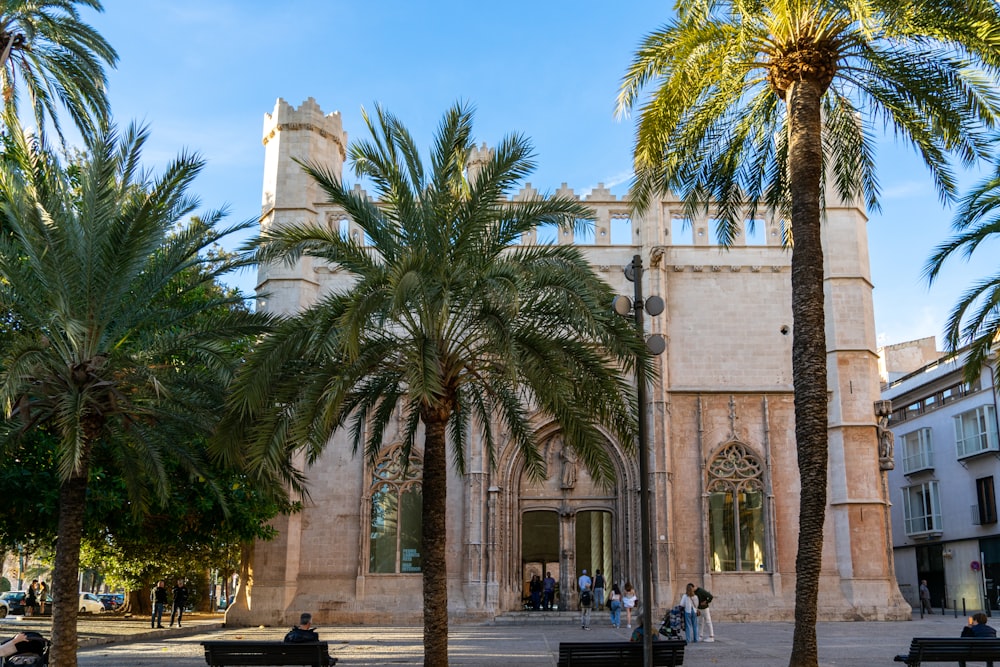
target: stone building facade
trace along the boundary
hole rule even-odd
[[[522,242],[579,243],[602,276],[623,295],[633,292],[621,269],[638,253],[646,266],[644,293],[663,297],[667,311],[646,321],[650,332],[662,334],[667,343],[649,399],[653,591],[638,591],[658,611],[675,604],[690,580],[713,590],[715,617],[736,620],[789,619],[793,617],[799,486],[795,448],[791,361],[790,253],[781,246],[781,221],[763,214],[745,229],[728,252],[714,243],[711,216],[687,221],[676,198],[665,197],[640,218],[630,211],[629,202],[599,186],[582,199],[597,215],[593,235],[582,240],[565,231],[547,238],[543,230]],[[612,582],[640,581],[639,465],[610,434],[606,444],[616,463],[616,487],[600,489],[562,445],[556,425],[540,415],[535,421],[550,473],[545,483],[530,483],[520,456],[501,442],[493,468],[479,440],[471,440],[466,473],[449,481],[448,588],[453,621],[481,621],[521,608],[530,574],[551,571],[559,583],[561,604],[575,609],[576,579],[581,569],[602,569]],[[303,513],[277,519],[278,539],[255,544],[248,584],[228,614],[231,623],[290,623],[305,609],[321,623],[418,623],[421,618],[421,579],[413,519],[419,505],[419,452],[406,479],[392,458],[398,442],[387,436],[383,455],[374,466],[352,453],[346,434],[337,434],[309,472],[311,500]],[[911,616],[894,580],[885,478],[879,467],[873,402],[880,398],[865,215],[861,209],[829,198],[824,228],[829,384],[830,477],[819,609],[821,619],[899,619]],[[348,144],[339,113],[325,114],[311,97],[296,109],[281,99],[264,120],[265,157],[262,226],[309,221],[361,238],[361,230],[331,206],[293,160],[319,161],[340,174]],[[262,266],[259,276],[260,309],[293,313],[351,279],[337,268],[305,259],[293,266]],[[534,192],[528,184],[517,197]]]

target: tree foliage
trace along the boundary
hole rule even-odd
[[[0,402],[6,410],[5,437],[14,440],[44,431],[55,438],[54,464],[59,486],[56,560],[55,564],[52,667],[75,667],[77,601],[75,595],[90,476],[94,465],[105,466],[124,482],[133,516],[143,516],[170,499],[170,471],[174,465],[193,478],[204,477],[210,490],[222,501],[217,483],[204,473],[208,464],[202,440],[214,430],[225,390],[240,360],[234,353],[234,342],[267,330],[267,317],[227,307],[240,301],[238,295],[191,299],[190,294],[248,261],[243,257],[214,263],[204,253],[229,233],[251,228],[255,220],[221,228],[222,210],[185,221],[199,203],[185,192],[203,164],[195,155],[181,155],[156,177],[141,167],[141,153],[148,132],[133,125],[122,135],[110,128],[93,143],[84,162],[67,169],[41,143],[11,136],[0,172],[4,234],[0,236],[0,312],[11,313],[11,335],[0,353]]]
[[[877,207],[878,187],[875,171],[875,130],[882,125],[913,146],[930,170],[942,199],[955,196],[955,178],[950,159],[972,164],[990,154],[989,128],[1000,118],[1000,101],[996,85],[1000,56],[1000,7],[991,0],[678,0],[675,18],[643,40],[623,81],[619,98],[620,114],[638,107],[632,199],[641,210],[660,192],[672,191],[681,196],[693,214],[714,206],[719,238],[731,244],[743,219],[753,219],[760,200],[791,221],[787,237],[792,247],[793,375],[796,420],[795,433],[801,484],[796,582],[795,632],[790,665],[815,667],[818,663],[815,627],[827,489],[827,385],[821,212],[825,182],[843,199]]]

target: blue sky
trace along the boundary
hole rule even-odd
[[[153,134],[144,155],[148,165],[157,169],[183,149],[198,151],[208,165],[193,187],[207,209],[229,204],[232,221],[258,217],[260,210],[263,155],[261,136],[263,117],[281,96],[294,106],[313,96],[325,112],[341,110],[345,128],[352,139],[362,134],[360,109],[378,102],[400,117],[425,147],[444,111],[459,98],[476,105],[476,138],[491,144],[512,130],[530,136],[537,150],[538,168],[529,181],[541,191],[553,191],[564,182],[580,193],[602,182],[619,195],[626,193],[631,165],[632,123],[614,119],[614,104],[619,82],[641,37],[666,21],[672,2],[645,0],[618,3],[555,0],[484,2],[379,0],[367,2],[332,0],[104,0],[104,14],[83,14],[119,51],[119,68],[109,73],[112,110],[120,126],[134,119],[150,125]],[[972,264],[954,259],[932,289],[920,276],[931,249],[950,235],[951,210],[943,208],[913,150],[886,138],[878,155],[883,212],[870,214],[869,233],[877,333],[881,344],[940,334],[950,308],[972,281],[996,270],[985,260],[991,249],[983,246]],[[253,289],[254,275],[242,275],[232,281],[249,294]]]

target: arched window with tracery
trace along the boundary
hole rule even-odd
[[[402,445],[395,445],[385,452],[374,468],[370,493],[371,502],[369,558],[369,573],[421,573],[422,499],[421,481],[422,475],[422,461],[416,453],[411,452],[407,469],[403,470]]]
[[[722,448],[709,463],[707,490],[708,496],[710,568],[717,572],[740,571],[748,572],[764,571],[768,569],[767,559],[764,498],[765,492],[764,467],[759,458],[743,443],[731,442]]]

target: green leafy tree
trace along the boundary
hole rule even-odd
[[[364,116],[372,138],[352,145],[349,158],[358,176],[372,179],[379,204],[355,192],[321,164],[306,167],[328,196],[363,229],[371,248],[319,226],[280,226],[263,233],[259,260],[267,262],[310,256],[336,264],[358,278],[352,287],[336,290],[281,325],[257,346],[234,385],[231,414],[221,432],[247,445],[243,452],[251,468],[269,469],[300,449],[313,461],[336,430],[349,426],[354,448],[373,459],[383,445],[383,436],[398,408],[403,416],[401,465],[406,465],[420,426],[423,430],[422,557],[425,665],[447,666],[448,614],[446,552],[446,450],[449,444],[459,473],[463,473],[470,429],[480,428],[492,461],[498,427],[504,429],[523,454],[529,474],[540,477],[545,471],[530,418],[533,410],[555,417],[565,437],[599,482],[610,481],[613,471],[599,426],[604,424],[629,448],[635,435],[635,401],[619,369],[631,369],[644,348],[629,324],[610,311],[612,294],[574,246],[519,247],[520,236],[542,224],[569,226],[593,214],[572,198],[556,197],[508,201],[513,187],[534,168],[530,143],[520,135],[503,139],[474,179],[466,176],[467,160],[474,147],[471,110],[458,104],[446,113],[438,130],[427,170],[409,133],[395,117],[378,107],[375,117]]]
[[[945,345],[953,353],[968,345],[965,363],[965,374],[968,381],[974,381],[981,373],[994,349],[1000,333],[1000,272],[975,283],[962,295],[950,314],[945,329]],[[980,246],[1000,236],[1000,161],[997,161],[994,172],[980,181],[962,199],[954,219],[953,228],[957,233],[954,237],[937,247],[925,267],[925,275],[932,284],[948,259],[958,253],[969,259]],[[996,380],[1000,387],[1000,375]]]
[[[995,123],[1000,112],[995,81],[1000,59],[1000,7],[989,0],[688,0],[676,2],[676,18],[644,39],[622,83],[618,104],[620,114],[638,107],[633,198],[641,209],[660,191],[674,190],[695,212],[714,202],[720,239],[730,243],[749,204],[751,218],[760,199],[790,218],[789,242],[792,247],[793,372],[796,440],[801,484],[794,638],[790,665],[817,665],[815,622],[827,489],[827,383],[821,231],[823,184],[829,181],[842,198],[877,207],[873,125],[883,124],[912,145],[925,162],[943,199],[955,196],[952,155],[968,165],[988,155],[987,127]]]
[[[82,20],[78,7],[86,7],[99,12],[103,10],[100,0],[0,0],[0,87],[3,97],[3,123],[8,128],[18,127],[18,110],[25,94],[39,133],[44,136],[48,120],[62,141],[63,135],[57,112],[57,105],[63,105],[86,140],[93,139],[109,118],[109,107],[106,92],[107,83],[104,65],[115,67],[118,55],[95,29]]]
[[[153,500],[168,501],[168,460],[196,475],[206,465],[200,440],[214,429],[222,396],[236,368],[231,341],[262,333],[267,318],[221,307],[239,297],[189,300],[184,297],[192,290],[241,265],[243,259],[219,262],[187,282],[177,279],[192,267],[205,267],[212,261],[202,254],[229,233],[250,228],[252,221],[217,229],[223,212],[215,211],[176,228],[199,203],[185,193],[204,163],[194,155],[181,155],[156,177],[141,168],[141,151],[148,132],[133,125],[121,136],[111,128],[95,140],[85,161],[66,169],[40,144],[12,136],[0,173],[4,233],[0,238],[0,311],[15,314],[11,340],[0,352],[0,402],[6,410],[7,437],[27,436],[43,428],[59,439],[56,456],[59,490],[51,665],[76,666],[76,590],[89,476],[94,459],[111,462],[129,490],[132,511],[140,517]]]

